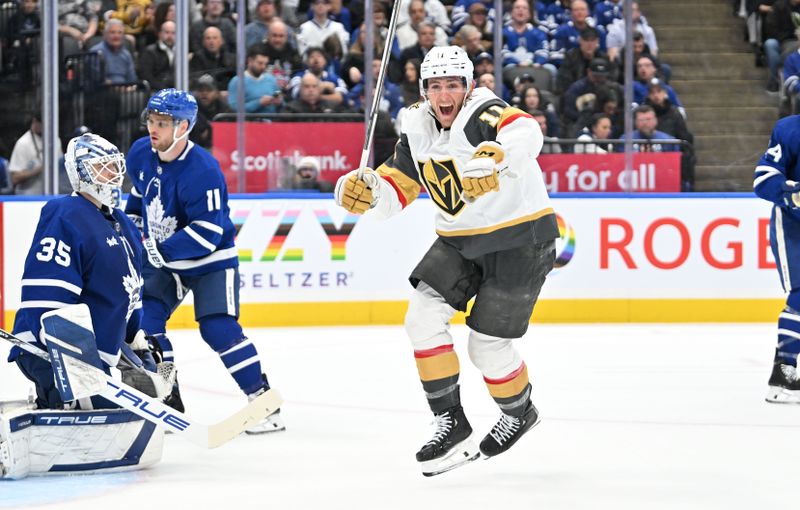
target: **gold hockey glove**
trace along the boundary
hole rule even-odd
[[[497,167],[505,156],[504,152],[499,143],[487,141],[481,144],[476,150],[472,158],[465,167],[462,173],[461,178],[464,195],[470,199],[474,199],[486,193],[499,190],[499,175]]]

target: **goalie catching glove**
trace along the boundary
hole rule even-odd
[[[334,193],[336,203],[352,213],[359,214],[363,214],[374,206],[378,201],[380,197],[379,186],[380,178],[376,172],[370,168],[365,168],[361,179],[359,179],[358,170],[354,170],[340,177],[337,182]]]
[[[499,143],[488,141],[481,144],[476,150],[472,158],[466,165],[461,175],[461,179],[464,195],[470,199],[474,199],[491,191],[499,191],[499,174],[498,167],[505,157],[504,152]]]
[[[122,344],[120,351],[120,357],[117,367],[120,371],[122,380],[126,384],[133,387],[154,398],[163,399],[170,394],[177,374],[173,363],[160,361],[161,357],[160,348],[151,344],[143,331],[139,330],[130,344]]]

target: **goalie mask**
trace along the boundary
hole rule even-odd
[[[466,52],[461,48],[457,46],[448,46],[446,47],[435,47],[430,50],[425,57],[421,65],[419,82],[421,95],[427,99],[428,80],[432,78],[449,77],[458,77],[462,79],[466,93],[465,100],[469,95],[472,90],[474,67]]]
[[[112,208],[117,206],[120,195],[120,190],[125,172],[125,161],[124,156],[115,145],[96,134],[88,133],[72,139],[69,143],[65,158],[65,165],[70,182],[74,191],[88,194],[98,200],[102,205]]]

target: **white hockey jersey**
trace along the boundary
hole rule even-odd
[[[436,233],[468,258],[533,242],[538,243],[558,238],[558,231],[554,211],[547,193],[541,170],[536,160],[543,143],[543,136],[538,125],[530,115],[516,108],[510,107],[487,88],[477,88],[471,94],[449,129],[443,129],[434,116],[428,102],[413,104],[404,120],[402,132],[392,157],[376,170],[396,193],[375,210],[378,215],[389,216],[400,211],[415,199],[424,186],[437,208]],[[462,200],[461,170],[473,156],[477,147],[485,141],[496,141],[503,149],[506,158],[498,164],[501,174],[499,191],[486,194],[469,203]]]

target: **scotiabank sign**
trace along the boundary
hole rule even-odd
[[[341,174],[358,167],[364,136],[364,124],[351,122],[304,122],[292,123],[270,122],[245,122],[245,157],[239,155],[236,138],[237,128],[234,122],[213,122],[213,153],[221,165],[228,186],[231,191],[238,191],[238,172],[244,168],[246,185],[245,192],[258,193],[278,188],[286,188],[293,169],[303,156],[313,156],[321,162],[321,178],[334,183]]]
[[[625,155],[621,153],[605,154],[554,154],[540,155],[537,159],[543,171],[547,188],[550,193],[561,192],[624,192],[628,191],[649,192],[680,192],[680,152],[651,153],[635,153],[633,156],[632,171],[625,172]]]

